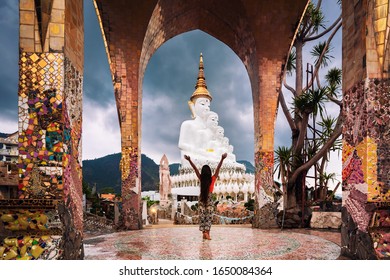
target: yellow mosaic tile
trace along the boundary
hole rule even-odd
[[[64,35],[64,25],[59,23],[51,23],[50,26],[50,36],[59,36],[63,37]]]
[[[31,55],[30,58],[33,62],[36,62],[39,58],[39,56],[35,53]]]
[[[44,67],[47,65],[47,62],[42,59],[38,62],[38,65],[43,68]]]
[[[47,56],[47,59],[51,62],[53,62],[56,58],[54,54],[53,53],[49,53]]]

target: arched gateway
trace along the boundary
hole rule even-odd
[[[82,0],[20,0],[19,107],[19,200],[0,200],[0,245],[8,259],[20,257],[28,250],[34,258],[58,258],[75,259],[83,257],[82,235],[83,225],[81,173],[81,121],[83,69],[83,13]],[[204,31],[228,45],[244,63],[250,78],[253,97],[255,136],[256,193],[269,192],[272,185],[274,130],[281,73],[297,27],[308,1],[304,0],[289,1],[283,0],[266,1],[248,0],[195,0],[191,1],[169,0],[130,1],[120,0],[95,0],[110,65],[121,130],[122,150],[122,196],[123,200],[122,227],[128,229],[141,228],[140,187],[140,153],[142,82],[146,65],[156,49],[169,39],[184,32],[196,29]],[[390,170],[389,165],[389,72],[389,1],[369,0],[343,0],[343,74],[344,110],[343,185],[344,205],[342,234],[343,252],[358,258],[390,258],[383,245],[389,241]],[[273,201],[264,200],[258,194],[254,227],[276,227]]]

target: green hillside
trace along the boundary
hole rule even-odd
[[[243,160],[238,160],[237,162],[245,165],[246,169],[246,173],[250,173],[254,174],[255,172],[255,168],[249,161]]]
[[[104,188],[110,187],[114,188],[115,192],[119,194],[121,189],[121,183],[119,165],[121,157],[120,153],[109,155],[104,157],[92,160],[87,160],[83,161],[83,180],[91,186],[89,187],[96,185],[98,191]],[[142,191],[157,190],[159,182],[159,166],[152,160],[142,153],[141,162]]]

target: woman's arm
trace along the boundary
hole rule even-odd
[[[189,161],[190,164],[194,170],[198,178],[199,180],[200,178],[200,173],[196,166],[195,165],[192,161],[190,157],[191,156],[185,155],[184,154],[184,158]]]
[[[222,165],[223,161],[227,156],[227,153],[223,153],[225,154],[222,154],[221,159],[215,171],[214,176],[217,178],[219,174],[220,169]]]

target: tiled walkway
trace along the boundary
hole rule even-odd
[[[253,229],[247,226],[213,226],[211,232],[212,240],[203,240],[197,226],[182,226],[154,227],[136,231],[120,232],[87,238],[85,240],[85,259],[120,259],[151,260],[180,259],[184,260],[201,259],[227,260],[236,259],[244,260],[267,259],[292,259],[296,260],[303,259],[337,259],[340,254],[339,238],[340,232],[324,232],[304,230],[265,230]],[[319,237],[322,233],[326,238]]]

